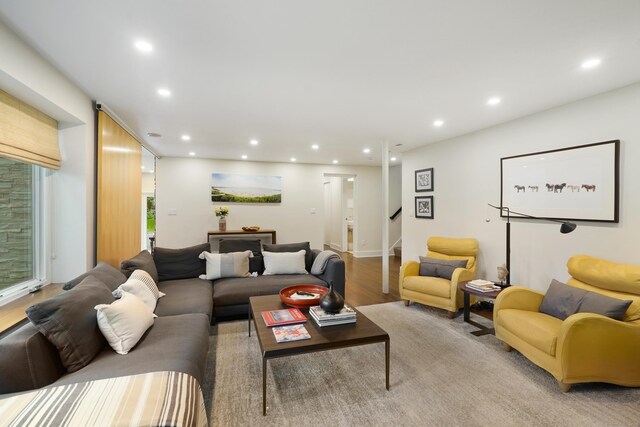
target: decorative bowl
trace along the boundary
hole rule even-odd
[[[260,230],[260,227],[258,226],[243,226],[242,229],[244,231],[255,232]]]
[[[296,285],[284,288],[280,292],[280,298],[283,303],[291,307],[306,308],[319,305],[320,297],[328,291],[328,288],[316,285]],[[292,298],[292,295],[299,291],[300,291],[318,294],[318,298],[308,299],[296,299]]]

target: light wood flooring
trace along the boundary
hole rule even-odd
[[[345,252],[338,252],[345,262],[346,276],[346,299],[348,303],[354,306],[359,306],[376,304],[400,300],[398,284],[399,275],[399,271],[401,263],[399,257],[389,256],[389,294],[382,293],[382,257],[360,258],[354,257],[351,253]]]

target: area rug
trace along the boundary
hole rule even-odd
[[[215,426],[376,426],[380,425],[407,426],[443,425],[486,426],[537,425],[543,426],[638,425],[640,421],[640,389],[593,383],[574,386],[570,393],[562,393],[553,377],[530,362],[516,351],[504,352],[500,342],[492,335],[477,337],[470,334],[474,327],[462,321],[462,316],[452,320],[442,311],[415,304],[405,307],[401,301],[358,308],[368,317],[388,332],[391,338],[391,370],[390,391],[385,390],[384,361],[384,344],[375,344],[271,360],[268,365],[267,416],[262,416],[261,358],[257,336],[247,336],[247,321],[226,322],[212,327],[204,391],[210,425]]]

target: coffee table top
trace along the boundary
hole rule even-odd
[[[271,329],[265,325],[261,313],[265,311],[291,308],[282,303],[278,295],[250,297],[250,307],[263,356],[268,358],[299,354],[385,341],[389,339],[389,335],[381,328],[356,309],[357,323],[331,326],[321,328],[310,317],[308,309],[299,309],[307,317],[308,321],[303,324],[311,336],[311,339],[302,340],[285,343],[277,343]]]

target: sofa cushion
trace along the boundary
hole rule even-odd
[[[128,278],[135,270],[140,269],[146,271],[153,279],[157,284],[159,280],[158,272],[153,258],[147,250],[143,250],[132,258],[122,261],[120,269],[123,274]]]
[[[128,353],[138,342],[147,329],[153,325],[154,319],[154,315],[152,311],[142,299],[128,292],[122,292],[121,298],[110,304],[100,304],[96,306],[98,326],[112,348],[119,354],[123,355]]]
[[[263,244],[263,252],[297,252],[301,250],[305,250],[305,268],[308,273],[310,271],[313,264],[314,255],[311,250],[309,242],[298,242],[300,243],[280,244]]]
[[[211,282],[197,278],[191,279],[184,279],[172,281],[164,281],[159,284],[159,289],[167,295],[159,299],[155,310],[155,314],[161,317],[185,314],[190,313],[201,313],[211,317],[213,306],[213,291]]]
[[[102,349],[107,344],[99,329],[94,308],[97,304],[110,304],[114,299],[106,285],[98,279],[92,276],[88,276],[81,283],[70,290],[25,309],[27,316],[36,327],[58,350],[62,363],[69,373],[76,371],[87,365]]]
[[[189,247],[176,249],[162,248],[155,248],[153,256],[158,273],[159,281],[196,278],[206,272],[205,262],[198,257],[204,251],[210,251],[210,243],[204,243]]]
[[[200,279],[213,280],[225,277],[245,277],[250,275],[249,270],[249,258],[253,253],[248,250],[243,252],[237,252],[221,254],[217,253],[201,252],[200,258],[206,260],[206,273],[199,276]]]
[[[514,309],[500,309],[499,320],[502,327],[544,353],[555,357],[557,340],[562,325],[562,321],[555,317],[543,313]]]
[[[308,272],[305,268],[305,250],[301,250],[297,252],[285,252],[281,253],[273,252],[264,252],[264,259],[265,269],[263,275],[276,275],[299,274],[305,274]]]
[[[202,385],[205,370],[206,358],[209,342],[209,318],[203,314],[184,314],[175,316],[159,317],[155,319],[154,324],[140,340],[134,350],[125,355],[117,354],[111,347],[106,346],[89,365],[78,371],[64,376],[49,386],[54,386],[98,379],[110,378],[115,375],[122,376],[139,374],[160,371],[173,371],[182,372],[194,376]]]
[[[449,299],[451,298],[451,281],[443,278],[426,276],[410,276],[404,278],[403,287],[408,290],[414,291],[422,294],[426,294]]]
[[[214,282],[213,291],[213,299],[215,307],[220,306],[242,304],[248,304],[250,296],[271,295],[278,294],[280,290],[286,287],[296,285],[312,285],[327,286],[326,282],[312,275],[306,274],[301,275],[281,275],[237,278],[219,279]]]
[[[451,279],[456,268],[466,268],[467,262],[466,260],[445,260],[419,256],[420,268],[419,275],[422,276],[439,277],[445,279],[451,280]]]
[[[249,270],[251,273],[256,272],[262,274],[264,270],[264,265],[261,247],[261,243],[260,239],[221,239],[219,242],[219,253],[243,252],[247,250],[251,250],[253,255],[254,256],[249,258]]]
[[[99,262],[94,268],[83,274],[67,282],[63,287],[64,290],[70,290],[81,282],[85,278],[90,275],[96,277],[106,285],[110,290],[114,290],[121,284],[125,282],[127,278],[123,273],[111,265],[104,262]]]

